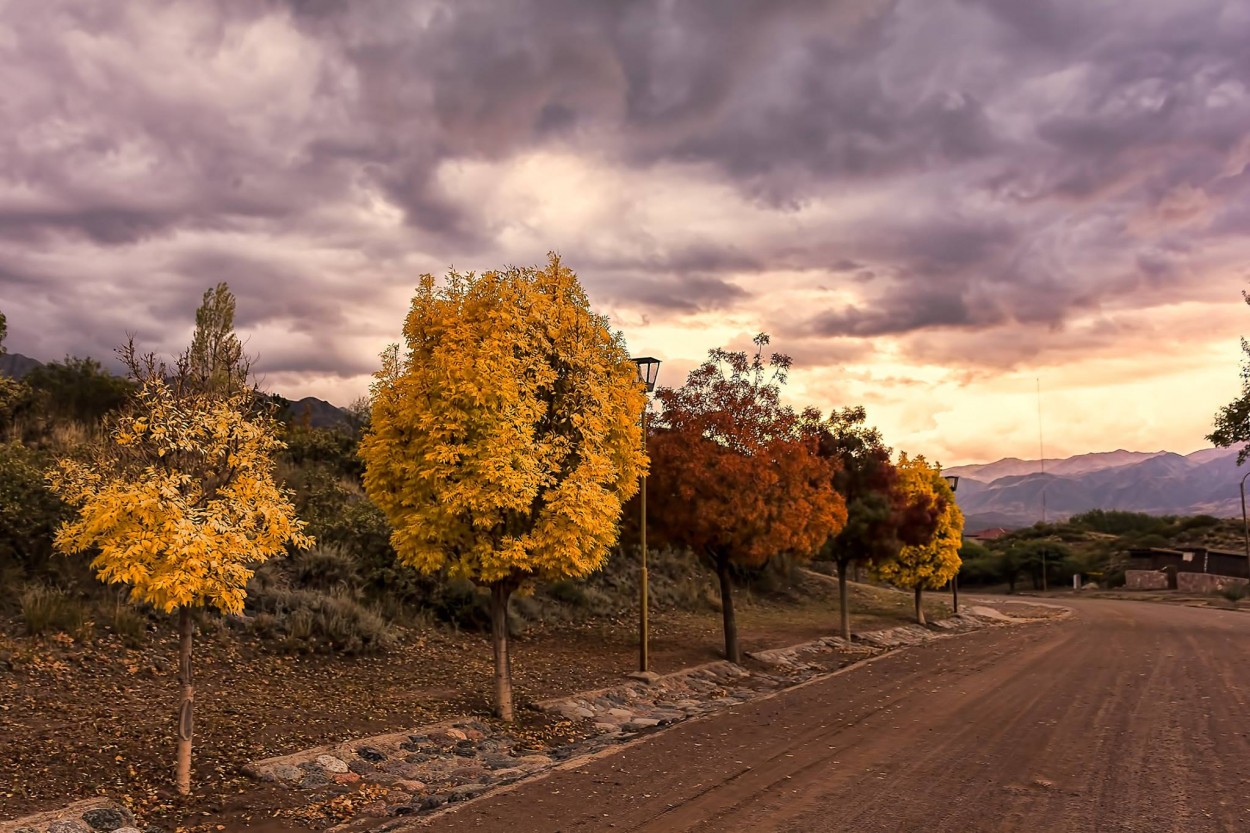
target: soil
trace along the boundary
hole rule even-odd
[[[1075,612],[1067,619],[980,631],[890,654],[766,699],[730,708],[710,719],[689,721],[606,756],[458,807],[426,822],[398,829],[431,833],[507,830],[511,833],[666,833],[670,831],[768,833],[840,830],[880,833],[921,830],[939,833],[1055,833],[1113,831],[1209,833],[1250,830],[1250,803],[1244,799],[1250,755],[1245,728],[1250,666],[1239,660],[1250,637],[1250,618],[1227,611],[1091,599],[1063,599]]]
[[[79,640],[63,635],[37,638],[15,637],[13,623],[0,639],[0,714],[0,820],[55,808],[73,800],[103,794],[131,808],[145,823],[188,830],[302,830],[334,822],[325,795],[315,796],[262,785],[240,772],[245,763],[314,746],[414,727],[459,715],[488,719],[492,668],[487,636],[434,627],[405,630],[398,646],[379,656],[279,655],[228,627],[197,634],[194,655],[197,688],[193,796],[177,798],[172,789],[177,642],[173,624],[130,648],[115,636],[98,632]],[[520,734],[537,750],[569,739],[581,729],[526,706],[551,697],[614,684],[637,664],[636,620],[599,618],[552,627],[535,627],[513,639],[513,672]],[[837,622],[836,587],[813,579],[806,599],[784,603],[740,594],[738,627],[746,651],[791,645],[831,633]],[[651,670],[665,673],[722,658],[719,612],[657,611],[651,616]],[[908,620],[912,608],[909,594],[858,587],[853,598],[856,630],[892,626]],[[931,593],[929,617],[944,615],[945,604]]]

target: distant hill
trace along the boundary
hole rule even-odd
[[[306,424],[314,428],[325,428],[346,427],[350,425],[350,420],[346,411],[323,400],[313,397],[306,397],[297,401],[290,402],[282,416],[295,424]]]
[[[12,378],[20,379],[36,368],[42,366],[41,362],[18,353],[5,353],[0,355],[0,374]]]
[[[293,422],[301,425],[306,419],[309,426],[316,428],[345,427],[351,425],[347,412],[326,401],[313,397],[306,397],[297,401],[286,400],[288,404],[283,416]],[[34,369],[43,366],[42,362],[17,353],[0,354],[0,375],[21,379]]]
[[[1044,476],[1039,461],[1010,458],[987,464],[954,467],[944,472],[961,476],[957,494],[969,531],[998,526],[1014,528],[1033,524],[1041,519],[1044,492],[1047,520],[1060,520],[1095,508],[1178,515],[1208,514],[1220,517],[1241,517],[1238,483],[1247,470],[1236,466],[1237,449],[1206,449],[1184,456],[1170,452],[1102,452],[1046,461]]]

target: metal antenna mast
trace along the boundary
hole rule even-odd
[[[1042,420],[1042,412],[1040,390],[1040,378],[1035,378],[1037,390],[1038,431],[1039,435],[1039,459],[1041,467],[1042,480],[1041,503],[1041,518],[1043,525],[1046,521],[1046,482],[1044,478],[1045,472],[1045,465]]]

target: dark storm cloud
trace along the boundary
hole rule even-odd
[[[787,288],[763,285],[774,268],[823,274],[829,286],[853,288],[857,300],[828,306],[789,305],[774,331],[797,338],[865,339],[948,328],[974,333],[1021,322],[1047,329],[1134,292],[1141,307],[1167,303],[1206,277],[1190,261],[1244,233],[1250,156],[1250,15],[1241,1],[1169,0],[1091,4],[1070,0],[707,0],[703,2],[486,2],[78,4],[29,0],[7,4],[0,148],[0,302],[10,317],[10,343],[52,344],[56,331],[112,346],[119,322],[156,329],[155,341],[175,343],[205,286],[226,278],[240,297],[240,325],[283,327],[328,341],[422,270],[454,262],[484,268],[534,255],[511,247],[491,209],[449,189],[448,168],[463,162],[495,164],[542,149],[581,156],[622,188],[660,168],[728,188],[741,205],[777,221],[769,236],[744,242],[728,208],[724,230],[675,222],[643,229],[624,211],[619,226],[595,230],[612,243],[576,251],[552,239],[594,294],[668,317],[746,308]],[[355,369],[344,348],[312,347],[307,363],[282,355],[282,369]],[[84,279],[114,287],[96,292],[113,310],[100,318],[77,313]],[[394,228],[370,214],[379,200],[400,211]]]

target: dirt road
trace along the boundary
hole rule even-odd
[[[1067,620],[984,631],[892,654],[851,671],[655,735],[619,752],[466,806],[411,829],[443,832],[582,833],[589,831],[855,831],[989,832],[1164,831],[1250,831],[1250,614],[1120,601],[1080,600]]]

